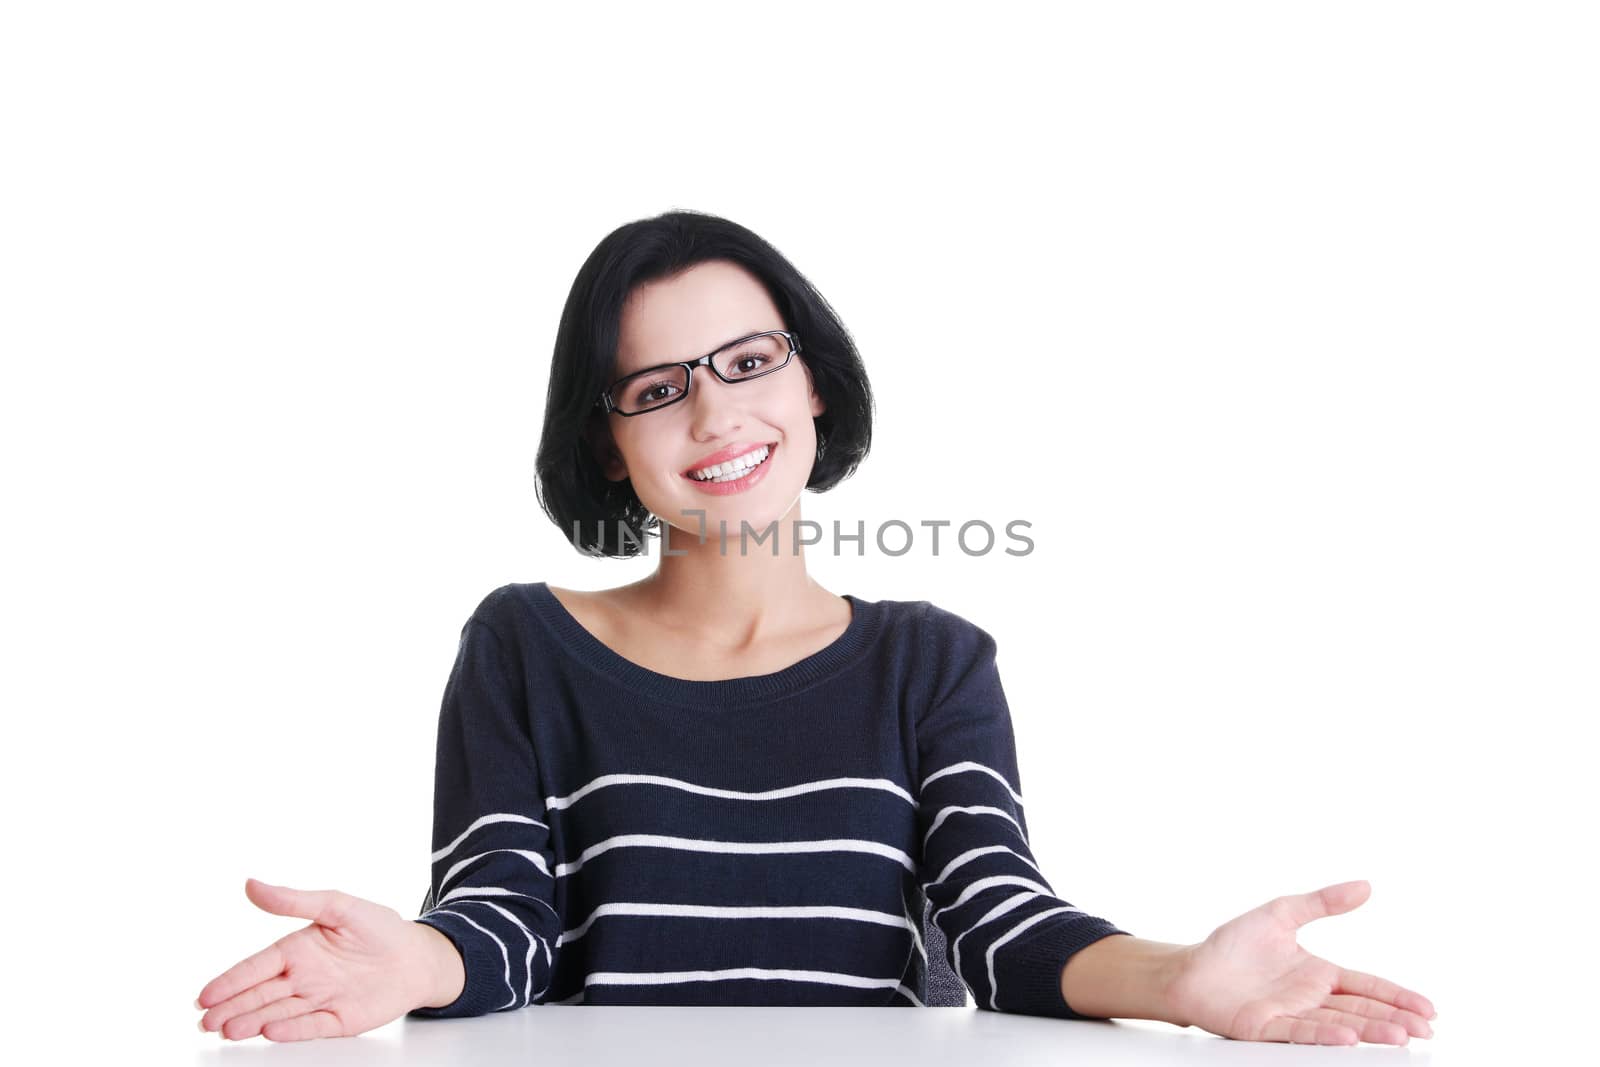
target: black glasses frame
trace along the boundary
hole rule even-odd
[[[731,384],[740,384],[766,376],[786,367],[801,350],[799,338],[794,332],[785,330],[772,330],[749,335],[720,346],[716,350],[694,360],[661,364],[635,372],[614,382],[602,392],[595,407],[606,413],[614,413],[625,418],[653,413],[685,399],[693,388],[693,372],[696,367],[708,367],[721,381]],[[686,374],[686,386],[680,395],[659,405],[635,412],[620,411],[611,400],[611,394],[617,386],[631,379],[659,372],[672,367],[684,367]],[[781,335],[789,342],[789,350],[783,362],[759,373],[732,379],[726,377],[715,366],[714,357],[724,351],[760,337]]]

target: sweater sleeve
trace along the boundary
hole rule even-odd
[[[1073,1019],[1098,1018],[1073,1011],[1062,997],[1061,974],[1071,955],[1108,935],[1128,933],[1056,896],[1036,864],[1029,848],[1011,718],[996,665],[994,638],[980,628],[952,614],[938,649],[947,673],[936,697],[916,726],[919,761],[918,823],[922,837],[922,887],[931,906],[930,916],[945,936],[946,958],[979,1009]]]
[[[507,650],[495,630],[475,613],[462,628],[456,659],[444,692],[437,738],[430,885],[418,921],[448,936],[463,957],[465,984],[459,997],[447,1006],[411,1010],[408,1015],[427,1019],[473,1016],[535,1004],[548,991],[562,924],[554,905],[554,862],[523,685],[513,673]]]

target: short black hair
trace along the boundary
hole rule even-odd
[[[852,338],[827,301],[777,249],[749,229],[716,215],[688,210],[675,210],[625,224],[603,238],[579,269],[563,309],[554,346],[542,432],[536,462],[536,496],[543,509],[581,553],[626,558],[641,554],[642,542],[623,535],[620,525],[639,539],[659,530],[660,520],[648,512],[628,481],[608,481],[594,452],[608,438],[607,415],[594,406],[602,391],[613,381],[623,305],[636,286],[672,277],[706,260],[726,260],[745,268],[763,284],[784,320],[784,327],[798,335],[803,358],[826,409],[814,419],[819,449],[806,489],[822,493],[853,473],[869,452],[874,406],[866,371]]]

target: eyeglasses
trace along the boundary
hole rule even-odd
[[[629,417],[660,409],[682,400],[688,395],[694,367],[709,367],[721,381],[735,385],[763,377],[787,366],[800,348],[799,338],[791,331],[768,331],[739,339],[695,360],[659,365],[621,378],[601,394],[595,406],[602,411]]]

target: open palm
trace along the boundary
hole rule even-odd
[[[1430,1037],[1434,1008],[1426,998],[1386,980],[1335,965],[1305,951],[1296,941],[1297,928],[1315,919],[1352,910],[1370,897],[1370,884],[1354,880],[1304,894],[1279,897],[1220,926],[1204,942],[1191,946],[1171,988],[1172,1007],[1180,1019],[1221,1036],[1243,1040],[1343,1045],[1365,1041],[1404,1045],[1410,1036]]]
[[[274,914],[311,919],[311,923],[248,957],[207,983],[197,1001],[205,1011],[201,1026],[234,1041],[259,1034],[273,1042],[356,1035],[389,1022],[423,1001],[418,961],[425,958],[426,947],[418,941],[427,934],[392,908],[336,890],[303,891],[250,880],[246,883],[247,896],[259,907]]]

